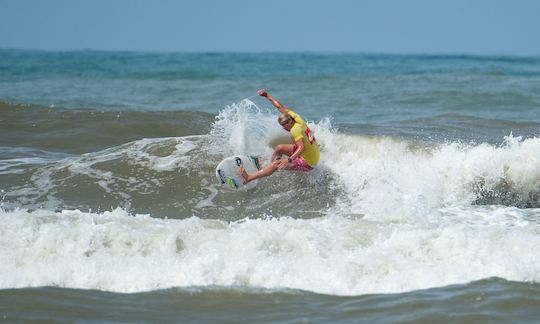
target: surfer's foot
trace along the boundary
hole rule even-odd
[[[243,183],[246,184],[250,181],[249,176],[249,175],[243,166],[240,166],[240,173],[243,179]]]

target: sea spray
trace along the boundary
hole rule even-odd
[[[258,155],[271,153],[273,148],[272,144],[274,140],[283,137],[287,140],[287,133],[278,126],[277,119],[277,114],[270,110],[261,108],[247,98],[237,103],[231,104],[221,110],[212,126],[212,130],[210,133],[217,146],[221,147],[230,155],[236,154],[245,155]]]

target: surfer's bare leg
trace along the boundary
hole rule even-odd
[[[260,178],[268,176],[272,174],[279,168],[280,162],[281,161],[274,161],[270,163],[267,166],[260,170],[254,173],[248,173],[243,166],[240,166],[240,171],[241,175],[244,180],[244,184],[246,184],[251,181]]]
[[[284,154],[288,155],[286,156],[291,156],[294,152],[294,145],[292,144],[280,144],[276,146],[272,155],[272,161],[274,161],[280,158]]]
[[[280,144],[276,146],[272,155],[272,161],[266,166],[265,166],[260,170],[254,173],[248,173],[243,166],[240,166],[240,173],[244,181],[244,185],[251,181],[259,178],[266,177],[272,174],[279,169],[283,169],[287,168],[288,164],[280,161],[281,155],[285,154],[290,157],[294,152],[296,146],[292,144]]]

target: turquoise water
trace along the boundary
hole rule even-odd
[[[11,321],[221,321],[225,322],[326,321],[533,322],[540,316],[540,255],[540,57],[454,56],[294,53],[208,53],[50,52],[0,49],[0,274],[0,319]],[[255,92],[258,88],[267,88],[277,99],[306,117],[321,147],[321,162],[311,174],[276,173],[248,192],[234,193],[223,188],[214,175],[216,164],[232,154],[270,154],[274,143],[288,138],[276,122],[277,111]]]
[[[183,110],[216,113],[226,105],[243,99],[256,97],[254,89],[266,87],[291,106],[298,107],[310,118],[317,120],[324,116],[331,116],[338,122],[371,123],[390,122],[455,113],[476,117],[518,121],[540,121],[540,114],[537,110],[540,99],[540,58],[516,57],[332,54],[224,54],[220,53],[184,54],[158,54],[102,52],[59,52],[9,51],[0,51],[0,81],[2,85],[0,96],[4,101],[68,108],[84,108],[114,110]]]

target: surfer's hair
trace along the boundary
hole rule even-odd
[[[278,121],[280,125],[283,125],[290,122],[290,120],[294,120],[294,118],[287,113],[283,113],[278,117]]]

